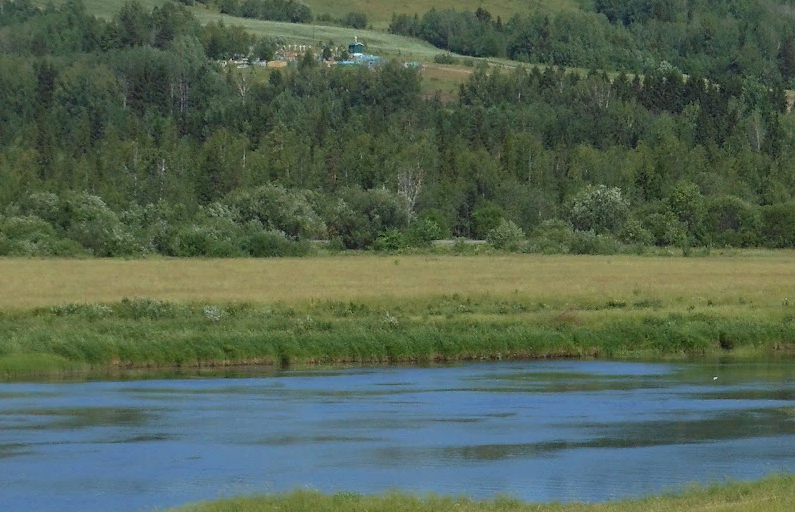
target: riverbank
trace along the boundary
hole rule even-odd
[[[783,475],[770,477],[756,482],[739,482],[692,488],[682,493],[598,504],[531,504],[508,498],[480,501],[463,498],[430,496],[420,497],[398,493],[381,496],[366,496],[348,493],[326,495],[311,491],[295,491],[291,493],[257,497],[238,498],[190,505],[174,510],[181,512],[219,512],[234,511],[238,512],[257,511],[303,512],[308,510],[328,512],[349,512],[358,511],[379,512],[392,512],[398,510],[406,512],[530,512],[601,512],[696,511],[727,512],[731,511],[762,512],[790,511],[795,509],[795,476]]]
[[[0,311],[0,373],[4,378],[114,368],[185,367],[260,364],[276,366],[327,363],[419,363],[485,359],[594,358],[766,357],[795,352],[795,266],[790,253],[770,253],[753,257],[665,258],[627,257],[391,257],[357,256],[300,260],[0,260],[0,267],[8,277],[0,286],[5,303]]]

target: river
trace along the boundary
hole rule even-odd
[[[135,511],[160,509],[202,499],[307,487],[329,492],[348,491],[375,493],[393,489],[488,497],[501,493],[532,501],[611,500],[669,490],[685,482],[759,478],[772,472],[795,471],[795,364],[791,361],[744,363],[647,363],[592,361],[488,362],[440,367],[389,367],[310,370],[235,370],[209,374],[177,374],[167,378],[80,382],[0,383],[0,503],[3,511]]]

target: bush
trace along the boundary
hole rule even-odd
[[[492,202],[488,201],[476,207],[472,213],[473,225],[473,237],[480,240],[485,239],[491,230],[497,228],[505,217],[505,212],[501,207]]]
[[[634,218],[629,218],[617,235],[618,240],[626,244],[650,245],[655,242],[654,237],[650,231],[643,227],[642,223]]]
[[[366,14],[359,12],[349,12],[341,21],[344,26],[349,26],[358,29],[365,29],[368,24],[368,19]]]
[[[227,197],[224,204],[233,210],[229,215],[242,225],[251,221],[259,222],[268,229],[284,232],[289,238],[298,240],[309,238],[317,238],[326,235],[327,230],[325,224],[316,210],[314,205],[315,197],[313,192],[301,190],[289,190],[279,185],[268,184],[253,190],[243,190],[234,192]]]
[[[658,246],[679,245],[687,238],[687,231],[686,227],[671,211],[663,213],[652,213],[645,218],[644,224],[644,228],[648,230],[651,235],[653,243]]]
[[[290,257],[305,256],[310,251],[309,242],[305,241],[298,242],[288,239],[283,233],[276,231],[259,229],[261,230],[253,230],[243,238],[242,245],[243,250],[249,255],[255,257]]]
[[[616,254],[621,251],[621,244],[616,238],[611,235],[607,235],[597,234],[592,231],[575,231],[572,236],[569,248],[569,252],[573,254],[592,255],[607,255]]]
[[[206,216],[198,219],[201,224],[182,227],[177,230],[172,243],[174,255],[181,257],[195,257],[199,256],[210,257],[233,257],[245,255],[242,246],[241,228],[229,219]]]
[[[38,193],[34,193],[16,203],[16,211],[12,213],[17,216],[35,216],[49,223],[54,227],[64,229],[69,224],[70,220],[66,215],[60,197],[53,193],[42,192]]]
[[[452,54],[448,53],[442,53],[434,55],[433,62],[439,64],[454,65],[458,63],[458,59],[453,56]]]
[[[549,254],[563,254],[568,253],[573,235],[573,231],[571,225],[563,220],[555,219],[548,219],[543,221],[533,232],[527,250],[529,252]]]
[[[382,232],[389,228],[403,229],[407,227],[409,218],[406,197],[383,188],[364,191],[360,189],[350,188],[342,191],[339,199],[327,207],[324,215],[328,226],[328,233],[331,238],[339,237],[348,249],[361,249],[371,246]]]
[[[704,225],[707,236],[711,237],[714,244],[721,246],[725,245],[735,247],[748,247],[758,244],[762,223],[760,209],[756,206],[751,204],[739,198],[731,196],[711,198],[706,202]]]
[[[406,244],[417,247],[426,247],[431,245],[433,241],[447,238],[443,230],[439,226],[436,221],[427,217],[419,218],[413,222],[406,235]]]
[[[522,229],[511,220],[501,219],[500,223],[497,227],[490,230],[487,236],[487,241],[495,248],[501,250],[505,250],[514,252],[519,250],[521,245],[525,240],[525,235]]]
[[[795,247],[795,203],[789,202],[765,206],[761,208],[761,231],[762,241],[767,247],[776,248],[791,248]]]
[[[431,221],[438,227],[439,231],[438,236],[434,239],[447,239],[451,237],[451,232],[449,224],[445,216],[441,210],[434,208],[430,208],[421,211],[417,216],[417,221]]]
[[[620,189],[616,187],[610,188],[603,185],[593,186],[589,185],[573,196],[566,204],[567,217],[575,230],[586,231],[593,231],[597,234],[611,233],[616,234],[621,230],[629,216],[629,202],[624,198]]]
[[[79,243],[85,248],[93,252],[95,256],[104,257],[123,256],[141,253],[141,248],[127,228],[120,221],[118,217],[104,202],[100,197],[84,193],[74,193],[62,199],[62,210],[69,220],[65,225],[67,237]]]
[[[396,251],[404,248],[408,246],[408,240],[406,235],[402,230],[395,228],[389,228],[381,233],[373,244],[373,248],[378,251]]]

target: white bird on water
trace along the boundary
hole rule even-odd
[[[715,376],[714,375],[713,380],[717,380],[718,378],[719,377]]]

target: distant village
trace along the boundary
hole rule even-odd
[[[234,66],[240,70],[252,66],[257,66],[271,68],[284,68],[303,59],[306,53],[311,51],[317,60],[328,67],[336,65],[349,66],[363,66],[373,69],[388,62],[385,58],[366,53],[364,43],[356,39],[347,46],[347,52],[343,46],[322,49],[316,53],[311,45],[287,44],[276,50],[273,60],[252,59],[250,55],[236,54],[232,59],[221,61],[222,66]],[[424,65],[418,61],[404,61],[403,66],[407,68],[412,67],[424,70]]]

